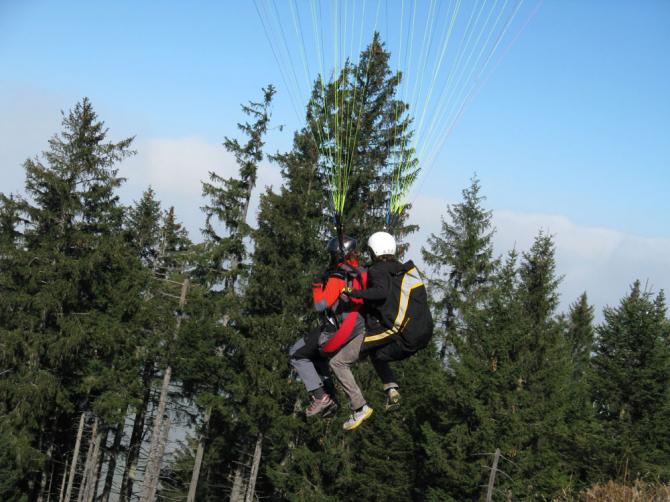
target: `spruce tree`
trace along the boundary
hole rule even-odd
[[[604,308],[604,323],[596,329],[597,336],[595,352],[592,362],[592,391],[596,406],[597,417],[603,429],[604,466],[606,474],[611,478],[627,480],[638,478],[657,479],[667,482],[670,477],[670,395],[668,391],[670,380],[670,369],[669,334],[664,293],[660,292],[655,297],[650,291],[644,290],[638,280],[632,286],[628,295],[622,299],[618,306]]]
[[[122,209],[116,191],[121,183],[115,163],[132,154],[130,138],[115,142],[106,141],[107,132],[88,99],[84,99],[63,117],[63,131],[51,139],[42,160],[36,158],[25,161],[27,199],[19,201],[14,210],[24,224],[18,228],[21,246],[0,256],[3,294],[0,303],[0,323],[3,341],[2,364],[10,376],[2,381],[0,394],[9,413],[2,416],[2,429],[15,438],[7,448],[9,463],[1,466],[15,482],[11,488],[0,495],[4,499],[12,499],[22,493],[35,500],[42,488],[44,477],[54,470],[57,481],[63,474],[55,460],[65,458],[71,450],[74,439],[71,429],[82,410],[96,413],[103,423],[117,424],[123,416],[129,398],[127,388],[132,375],[127,354],[134,350],[125,323],[138,309],[142,278],[138,276],[139,261],[134,260],[122,237]]]
[[[599,451],[601,444],[601,430],[596,422],[589,384],[591,380],[590,362],[594,347],[594,309],[588,302],[587,296],[584,292],[570,307],[564,330],[571,355],[573,369],[570,387],[566,390],[570,396],[567,417],[569,432],[563,453],[569,464],[573,475],[573,485],[577,488],[589,486],[600,479],[600,460]]]
[[[594,347],[594,330],[593,326],[594,314],[594,309],[588,302],[586,293],[583,293],[576,302],[570,305],[569,316],[567,330],[567,335],[571,348],[571,353],[575,371],[575,379],[580,380],[585,374],[589,368],[591,357]]]
[[[482,472],[476,458],[468,457],[473,450],[482,447],[463,437],[463,427],[476,427],[470,407],[482,411],[487,409],[474,402],[491,387],[489,367],[494,364],[496,353],[491,345],[494,341],[489,324],[496,322],[488,318],[489,310],[483,311],[491,302],[498,260],[493,258],[491,212],[483,207],[484,198],[480,193],[479,181],[473,177],[470,186],[462,191],[463,201],[447,208],[447,218],[442,218],[442,229],[439,235],[432,234],[422,251],[424,259],[434,272],[429,281],[437,328],[445,337],[438,341],[441,360],[448,355],[449,374],[445,375],[446,384],[436,402],[438,409],[435,420],[422,424],[422,461],[424,465],[422,480],[429,488],[430,498],[435,500],[451,497],[458,499],[473,495]]]
[[[427,243],[428,248],[422,248],[423,257],[426,262],[437,274],[430,279],[431,290],[438,327],[444,332],[445,338],[440,345],[443,357],[450,345],[457,344],[463,333],[465,312],[469,308],[477,308],[486,298],[497,263],[493,256],[492,239],[494,232],[491,221],[492,212],[483,208],[482,204],[485,199],[480,193],[481,187],[477,178],[473,176],[470,186],[462,192],[463,201],[447,208],[448,219],[442,219],[442,229],[439,235],[431,234]]]
[[[524,253],[519,272],[520,278],[519,294],[523,309],[520,321],[523,331],[523,337],[516,341],[518,349],[513,352],[518,371],[515,391],[518,395],[518,412],[522,428],[516,431],[514,441],[517,445],[516,461],[519,478],[512,485],[516,493],[527,495],[540,494],[551,497],[568,484],[570,477],[570,468],[560,451],[569,434],[567,419],[571,396],[567,391],[571,384],[572,368],[570,348],[556,316],[556,311],[559,299],[557,289],[560,279],[556,276],[555,247],[552,237],[540,231],[529,252]]]

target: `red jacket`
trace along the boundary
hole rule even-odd
[[[320,312],[328,310],[335,316],[339,324],[337,331],[325,344],[322,348],[324,353],[333,353],[343,346],[352,336],[357,323],[361,317],[360,310],[363,304],[362,299],[354,298],[342,298],[342,291],[347,285],[355,290],[364,289],[366,285],[367,273],[359,270],[357,260],[347,260],[339,265],[331,272],[325,284],[319,283],[313,284],[312,291],[315,309]]]

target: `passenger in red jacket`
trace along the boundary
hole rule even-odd
[[[355,239],[345,236],[341,241],[336,236],[329,241],[328,248],[331,257],[328,269],[315,280],[312,289],[315,310],[322,314],[322,322],[320,326],[297,341],[290,350],[291,363],[300,376],[311,396],[312,402],[306,410],[307,417],[319,414],[326,416],[335,412],[337,406],[334,399],[334,389],[327,376],[328,365],[349,397],[352,415],[342,427],[346,430],[353,430],[372,415],[373,410],[367,404],[351,370],[352,364],[357,361],[365,333],[365,321],[361,312],[363,300],[350,298],[341,294],[343,290],[357,290],[365,288],[366,272],[359,267]]]

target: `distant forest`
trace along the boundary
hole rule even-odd
[[[597,325],[586,292],[560,313],[553,237],[539,231],[531,247],[497,256],[492,247],[492,216],[476,176],[457,203],[444,208],[441,231],[411,250],[421,250],[436,327],[432,345],[397,365],[403,400],[398,412],[384,413],[382,388],[367,359],[355,366],[356,376],[376,413],[357,430],[343,433],[344,406],[335,418],[307,420],[302,412],[308,395],[289,367],[288,348],[315,324],[309,284],[328,262],[325,244],[332,233],[328,169],[319,161],[319,140],[308,123],[294,134],[291,150],[269,155],[264,149],[275,90],[270,85],[243,107],[247,122],[240,123],[238,138],[225,138],[223,147],[235,156],[240,174],[228,179],[213,173],[202,184],[202,240],[192,243],[177,216],[149,187],[140,199],[127,207],[119,198],[118,162],[134,154],[132,137],[113,142],[89,99],[83,99],[63,115],[62,128],[49,142],[48,150],[25,162],[24,194],[0,194],[0,501],[200,500],[393,501],[499,500],[574,500],[611,481],[655,491],[670,482],[670,329],[663,292],[648,291],[638,281],[622,292],[620,304],[604,309],[602,323]],[[359,125],[343,217],[346,232],[362,242],[385,226],[391,145],[411,134],[411,121],[393,112],[400,76],[389,68],[389,54],[376,38],[360,57],[369,77],[358,107],[350,107]],[[259,163],[266,157],[281,168],[283,184],[261,192],[258,214],[248,214]],[[312,100],[306,107],[306,122],[326,123],[334,111]],[[409,205],[392,230],[398,241],[407,244],[416,228],[406,223]],[[351,68],[328,85],[328,92],[357,85]]]

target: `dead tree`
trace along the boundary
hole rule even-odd
[[[77,502],[87,502],[92,499],[92,495],[89,497],[95,486],[95,479],[97,472],[97,462],[101,439],[101,435],[98,431],[98,419],[97,416],[94,420],[91,433],[91,437],[85,463],[82,481],[80,487],[78,495]]]
[[[263,435],[260,433],[258,433],[255,447],[254,452],[252,466],[246,493],[245,502],[253,502],[255,493],[255,487],[261,459],[262,453],[262,449]]]
[[[83,432],[84,426],[85,417],[85,413],[82,413],[80,420],[72,459],[66,493],[64,500],[65,502],[69,502],[71,497],[73,487],[74,479],[76,475],[76,471]]]
[[[207,409],[203,420],[201,437],[198,443],[192,475],[187,498],[187,502],[194,502],[197,489],[198,480],[204,453],[204,447],[205,437],[212,411],[212,407],[210,405]]]
[[[169,420],[165,415],[166,410],[168,389],[171,381],[172,368],[169,364],[164,372],[158,409],[155,419],[152,433],[149,457],[143,482],[142,494],[140,498],[140,502],[153,502],[158,484],[162,458],[169,430]],[[179,298],[179,308],[180,312],[176,322],[174,336],[176,337],[181,324],[181,311],[186,302],[186,297],[189,285],[189,280],[185,279],[181,285],[181,292]],[[163,430],[167,424],[168,430]]]
[[[123,435],[123,423],[118,423],[114,432],[114,440],[110,451],[105,480],[101,497],[101,502],[108,502],[116,469],[118,453]]]
[[[134,478],[143,437],[146,414],[151,396],[151,382],[154,372],[154,361],[149,361],[145,363],[142,377],[142,381],[144,392],[142,402],[137,409],[136,412],[126,457],[120,492],[120,501],[124,502],[132,497]]]
[[[496,475],[498,468],[497,468],[501,453],[500,449],[498,447],[495,451],[493,462],[490,473],[488,482],[486,498],[486,502],[492,502],[492,499],[495,482]]]
[[[236,464],[233,477],[233,483],[229,502],[243,502],[244,500],[247,489],[247,483],[246,472],[249,468],[248,459],[249,455],[248,450],[249,447],[246,441],[243,442],[240,454],[240,460]]]

